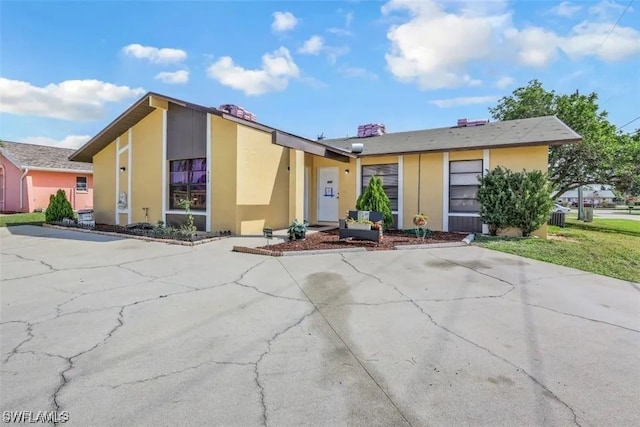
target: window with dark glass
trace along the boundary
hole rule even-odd
[[[181,204],[181,200],[191,200],[191,210],[206,210],[206,158],[199,158],[197,159],[190,159],[170,161],[170,209],[182,209]]]
[[[88,190],[87,177],[76,177],[76,191],[83,192],[87,192]]]
[[[449,165],[450,178],[449,181],[449,212],[454,213],[480,213],[480,204],[477,198],[479,186],[478,176],[482,175],[483,169],[483,160],[467,160],[465,161],[451,161]]]
[[[392,212],[398,212],[398,164],[384,164],[382,165],[370,165],[362,166],[362,192],[364,193],[372,176],[375,176],[381,179],[384,191],[390,199]]]

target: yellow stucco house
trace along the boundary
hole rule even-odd
[[[478,213],[476,176],[499,165],[516,170],[547,170],[548,145],[581,142],[581,137],[554,116],[492,123],[470,127],[452,127],[385,134],[378,136],[316,141],[294,135],[217,109],[194,104],[149,92],[72,155],[70,160],[93,163],[95,220],[99,223],[124,225],[139,222],[178,224],[184,221],[184,211],[178,206],[181,199],[190,199],[197,229],[209,231],[230,231],[238,235],[261,234],[264,227],[285,228],[294,218],[307,220],[312,224],[334,224],[351,208],[372,175],[380,176],[392,203],[395,227],[411,228],[413,214],[421,212],[429,216],[431,230],[481,232],[484,227]],[[354,144],[363,143],[363,151],[354,150]]]

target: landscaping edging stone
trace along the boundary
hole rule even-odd
[[[310,255],[315,255],[337,253],[362,252],[367,252],[366,248],[362,247],[356,248],[332,249],[302,250],[304,251],[282,251],[282,256],[289,256]]]
[[[133,239],[151,242],[165,243],[169,244],[187,246],[194,246],[219,240],[225,237],[215,237],[193,241],[187,241],[162,238],[164,239],[158,239],[151,237],[128,234],[87,229],[76,227],[68,227],[57,225],[44,223],[42,226],[48,228],[64,230],[78,232],[124,238]]]

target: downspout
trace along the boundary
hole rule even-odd
[[[20,180],[20,209],[23,210],[24,205],[23,201],[24,195],[24,179],[28,173],[30,169],[26,168],[25,167],[24,173],[21,175]]]

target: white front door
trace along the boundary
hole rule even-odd
[[[304,221],[309,221],[309,187],[310,173],[310,169],[309,167],[305,167],[304,180],[304,205],[303,209],[304,213]]]
[[[318,205],[317,220],[325,222],[337,222],[339,213],[338,201],[338,185],[339,171],[338,167],[323,167],[318,169],[317,191],[318,199]]]

